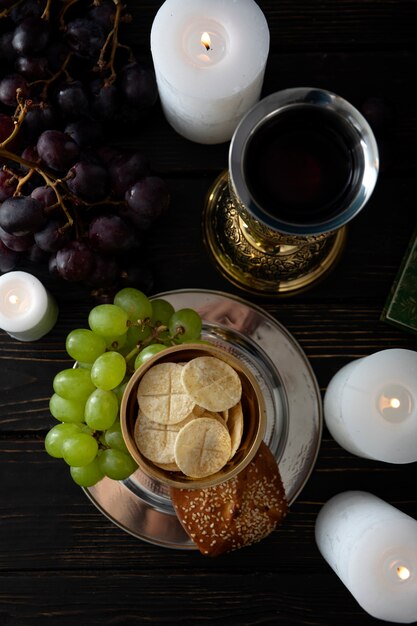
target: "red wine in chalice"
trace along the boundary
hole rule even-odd
[[[300,106],[282,111],[257,127],[249,141],[244,156],[244,175],[248,189],[253,199],[262,210],[279,220],[295,224],[312,224],[325,221],[344,209],[346,202],[356,191],[362,166],[358,142],[352,131],[342,119],[332,111],[312,106]]]

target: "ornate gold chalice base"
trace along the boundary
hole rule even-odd
[[[297,293],[312,286],[327,275],[341,257],[346,239],[346,225],[365,205],[376,184],[379,163],[377,145],[371,129],[365,119],[350,103],[330,92],[309,88],[295,88],[278,92],[258,102],[240,122],[231,140],[229,156],[229,168],[218,177],[209,191],[203,211],[203,238],[214,264],[229,281],[250,294],[283,296]]]
[[[222,274],[236,286],[249,293],[282,296],[297,293],[310,287],[319,280],[325,278],[341,257],[346,239],[346,227],[342,227],[335,232],[308,236],[294,236],[276,233],[265,227],[263,234],[250,228],[250,220],[245,221],[244,217],[245,213],[237,199],[230,194],[228,170],[217,178],[208,194],[203,211],[203,235],[206,246],[214,263]]]

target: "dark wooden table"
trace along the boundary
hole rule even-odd
[[[54,374],[70,364],[64,348],[65,335],[73,328],[86,325],[87,314],[93,303],[85,291],[75,286],[54,282],[43,273],[39,275],[60,303],[59,322],[50,334],[35,343],[19,343],[0,331],[0,626],[93,626],[178,623],[347,625],[376,623],[359,606],[318,552],[314,539],[315,519],[323,503],[340,491],[363,488],[417,518],[416,464],[392,465],[357,458],[340,448],[325,429],[315,469],[281,528],[255,546],[214,559],[205,558],[198,553],[166,549],[145,543],[120,530],[99,512],[72,481],[64,464],[47,456],[43,446],[44,435],[54,422],[47,409]],[[227,145],[203,147],[182,139],[167,125],[158,106],[145,127],[131,132],[119,142],[141,148],[151,159],[153,170],[167,179],[173,196],[169,215],[149,234],[148,258],[156,276],[153,293],[182,288],[213,289],[240,295],[262,306],[290,331],[308,356],[323,394],[332,375],[348,361],[390,347],[417,349],[417,337],[380,321],[380,314],[416,222],[417,134],[417,110],[415,99],[417,3],[410,0],[260,0],[271,30],[271,47],[264,87],[264,95],[291,86],[314,86],[331,89],[359,108],[371,97],[382,98],[395,112],[391,123],[375,129],[381,150],[381,173],[371,201],[349,227],[347,246],[340,264],[324,282],[305,293],[284,300],[248,297],[223,279],[211,264],[201,239],[200,220],[205,194],[218,173],[227,166]],[[147,55],[150,26],[160,2],[127,2],[134,17],[127,36],[138,53]]]

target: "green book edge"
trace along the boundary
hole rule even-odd
[[[416,229],[407,248],[400,267],[390,291],[388,298],[381,315],[380,319],[400,327],[404,330],[411,332],[417,333],[417,229]]]

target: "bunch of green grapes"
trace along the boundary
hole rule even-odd
[[[135,288],[124,288],[117,293],[112,304],[97,305],[90,311],[88,319],[89,327],[72,330],[66,338],[66,351],[77,363],[78,367],[60,371],[53,380],[54,393],[50,400],[50,412],[60,423],[51,428],[45,437],[45,449],[51,457],[62,458],[69,465],[72,478],[79,486],[91,487],[105,476],[117,480],[125,479],[138,468],[129,453],[122,436],[119,416],[120,404],[126,384],[134,371],[155,354],[169,346],[188,342],[199,341],[202,327],[201,317],[195,310],[186,308],[176,311],[170,303],[163,299],[149,300],[145,294]]]

